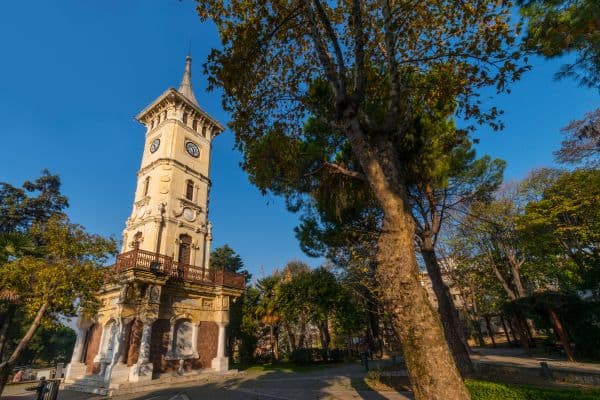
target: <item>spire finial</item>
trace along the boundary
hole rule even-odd
[[[183,77],[180,85],[178,91],[183,95],[189,100],[193,102],[194,104],[198,105],[197,101],[194,94],[192,87],[191,72],[191,63],[192,59],[191,54],[191,45],[186,58],[185,67]]]

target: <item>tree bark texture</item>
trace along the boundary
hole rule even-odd
[[[39,327],[49,305],[47,301],[42,304],[29,328],[7,361],[0,363],[0,396],[7,382],[10,372],[15,365],[22,352],[29,343],[38,328]]]
[[[8,339],[8,331],[13,317],[17,307],[14,303],[9,303],[6,311],[3,317],[2,321],[2,325],[0,328],[0,361],[2,360],[2,356]]]
[[[449,288],[443,280],[441,270],[433,247],[427,246],[423,246],[421,250],[429,277],[432,283],[432,287],[438,301],[438,310],[444,331],[445,336],[456,364],[463,377],[472,372],[473,368],[469,354],[469,350],[464,337],[462,326],[459,315],[451,296]]]
[[[505,319],[504,318],[502,315],[499,315],[503,328],[507,341],[507,342],[512,349],[513,345],[513,344],[509,335],[508,330]]]
[[[519,340],[523,349],[527,351],[531,355],[531,350],[529,344],[529,338],[527,332],[527,328],[523,326],[525,324],[522,318],[518,315],[514,314],[512,320],[513,321],[512,326],[516,328],[516,330]],[[514,333],[515,331],[513,331],[513,335]]]
[[[569,362],[576,362],[566,333],[563,328],[562,323],[556,311],[552,308],[548,308],[549,315],[553,325],[553,329],[558,339],[564,347],[566,357]]]
[[[496,345],[494,337],[494,333],[491,326],[490,319],[489,315],[485,315],[484,317],[486,325],[487,333],[488,331],[488,336],[490,337],[492,344],[493,347],[496,348]]]
[[[385,214],[382,232],[378,242],[378,267],[377,274],[385,301],[393,313],[394,328],[400,338],[410,380],[416,400],[456,400],[471,399],[446,342],[439,317],[433,309],[421,284],[415,250],[415,226],[404,184],[399,175],[399,169],[392,144],[385,141],[374,145],[367,142],[359,122],[353,119],[346,132],[354,153],[358,157],[372,189]]]

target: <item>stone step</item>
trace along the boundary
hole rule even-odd
[[[112,395],[123,395],[143,392],[154,391],[176,385],[192,382],[199,384],[209,383],[238,375],[240,373],[236,370],[235,370],[224,373],[208,372],[210,371],[180,375],[164,375],[151,381],[136,383],[124,383],[112,391]]]
[[[95,394],[103,396],[110,396],[112,389],[104,387],[100,387],[96,385],[91,384],[79,383],[65,383],[61,386],[62,390]]]

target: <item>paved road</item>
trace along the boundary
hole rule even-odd
[[[379,391],[371,389],[364,381],[365,374],[360,365],[356,364],[350,364],[316,371],[297,373],[290,373],[275,371],[250,372],[219,381],[199,385],[190,382],[180,385],[167,387],[148,393],[139,393],[113,397],[118,400],[194,400],[199,399],[222,400],[244,400],[248,399],[257,400],[330,400],[360,399],[371,400],[405,400],[413,398],[406,393],[400,393],[388,390]],[[58,400],[98,400],[102,397],[66,391],[62,391],[58,396]],[[11,397],[10,400],[30,400],[32,397]]]
[[[227,380],[196,386],[189,385],[173,388],[166,388],[157,392],[116,397],[120,400],[187,400],[186,396],[191,400],[199,399],[230,400],[254,399],[259,400],[303,400],[328,399],[403,400],[410,399],[406,393],[402,394],[395,391],[374,391],[364,381],[365,373],[358,364],[351,364],[317,371],[298,373],[289,373],[273,371],[261,372],[250,372]]]

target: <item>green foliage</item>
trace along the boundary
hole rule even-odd
[[[26,181],[20,189],[5,182],[0,182],[0,232],[5,232],[26,231],[35,223],[43,223],[56,214],[61,214],[68,205],[67,198],[60,193],[60,178],[56,175],[52,175],[48,170],[44,170],[41,176],[34,181]]]
[[[59,323],[47,326],[43,326],[38,329],[25,350],[24,350],[17,363],[21,365],[45,365],[54,364],[58,362],[69,362],[76,339],[76,334],[74,330]],[[18,327],[20,333],[12,336],[14,338],[7,350],[11,352],[18,343],[18,340],[22,337],[29,326],[30,322],[18,315],[13,320],[12,325]]]
[[[230,343],[237,343],[238,357],[236,361],[242,364],[247,364],[253,361],[260,331],[260,322],[255,318],[256,310],[259,300],[260,292],[256,288],[249,286],[242,295],[235,303],[231,305],[230,312],[229,336]]]
[[[550,259],[563,266],[566,274],[575,272],[576,277],[568,276],[564,280],[566,290],[573,287],[592,290],[600,299],[600,170],[591,170],[581,169],[563,174],[543,192],[539,200],[527,204],[526,211],[519,221],[520,227],[526,237],[534,240],[524,241],[529,252],[539,259]]]
[[[467,380],[466,384],[471,394],[472,400],[592,400],[597,399],[600,394],[600,390],[596,389],[551,389],[539,388],[527,385],[503,384],[483,381]]]
[[[87,233],[82,227],[71,223],[64,216],[54,215],[45,224],[37,223],[31,228],[32,235],[38,238],[40,245],[38,250],[41,255],[20,257],[0,266],[0,287],[17,293],[25,314],[32,318],[44,303],[48,303],[47,324],[55,321],[62,316],[75,316],[78,306],[91,311],[97,306],[96,292],[104,280],[101,268],[109,255],[115,251],[116,241]]]
[[[6,263],[9,259],[33,253],[36,249],[34,242],[30,236],[19,232],[0,232],[0,264]]]
[[[600,90],[600,4],[595,0],[520,0],[522,14],[528,21],[526,43],[540,54],[547,57],[558,57],[570,53],[578,53],[575,62],[566,65],[558,72],[557,77],[574,76],[584,85],[594,87]]]
[[[21,358],[66,358],[70,332],[57,327],[65,317],[75,316],[78,311],[93,313],[98,305],[97,292],[104,280],[103,265],[111,254],[116,252],[116,241],[87,233],[84,228],[69,221],[63,211],[68,205],[67,199],[60,192],[60,178],[44,170],[43,176],[32,182],[25,182],[22,190],[6,183],[0,185],[0,292],[1,330],[9,332],[8,341],[1,341],[0,356],[4,353],[5,343],[13,344],[12,354],[0,363],[0,392],[2,392],[9,372]]]
[[[213,250],[210,256],[210,270],[226,270],[235,273],[243,273],[246,277],[246,282],[250,281],[252,276],[244,267],[244,263],[240,255],[235,252],[228,244],[222,246]]]

